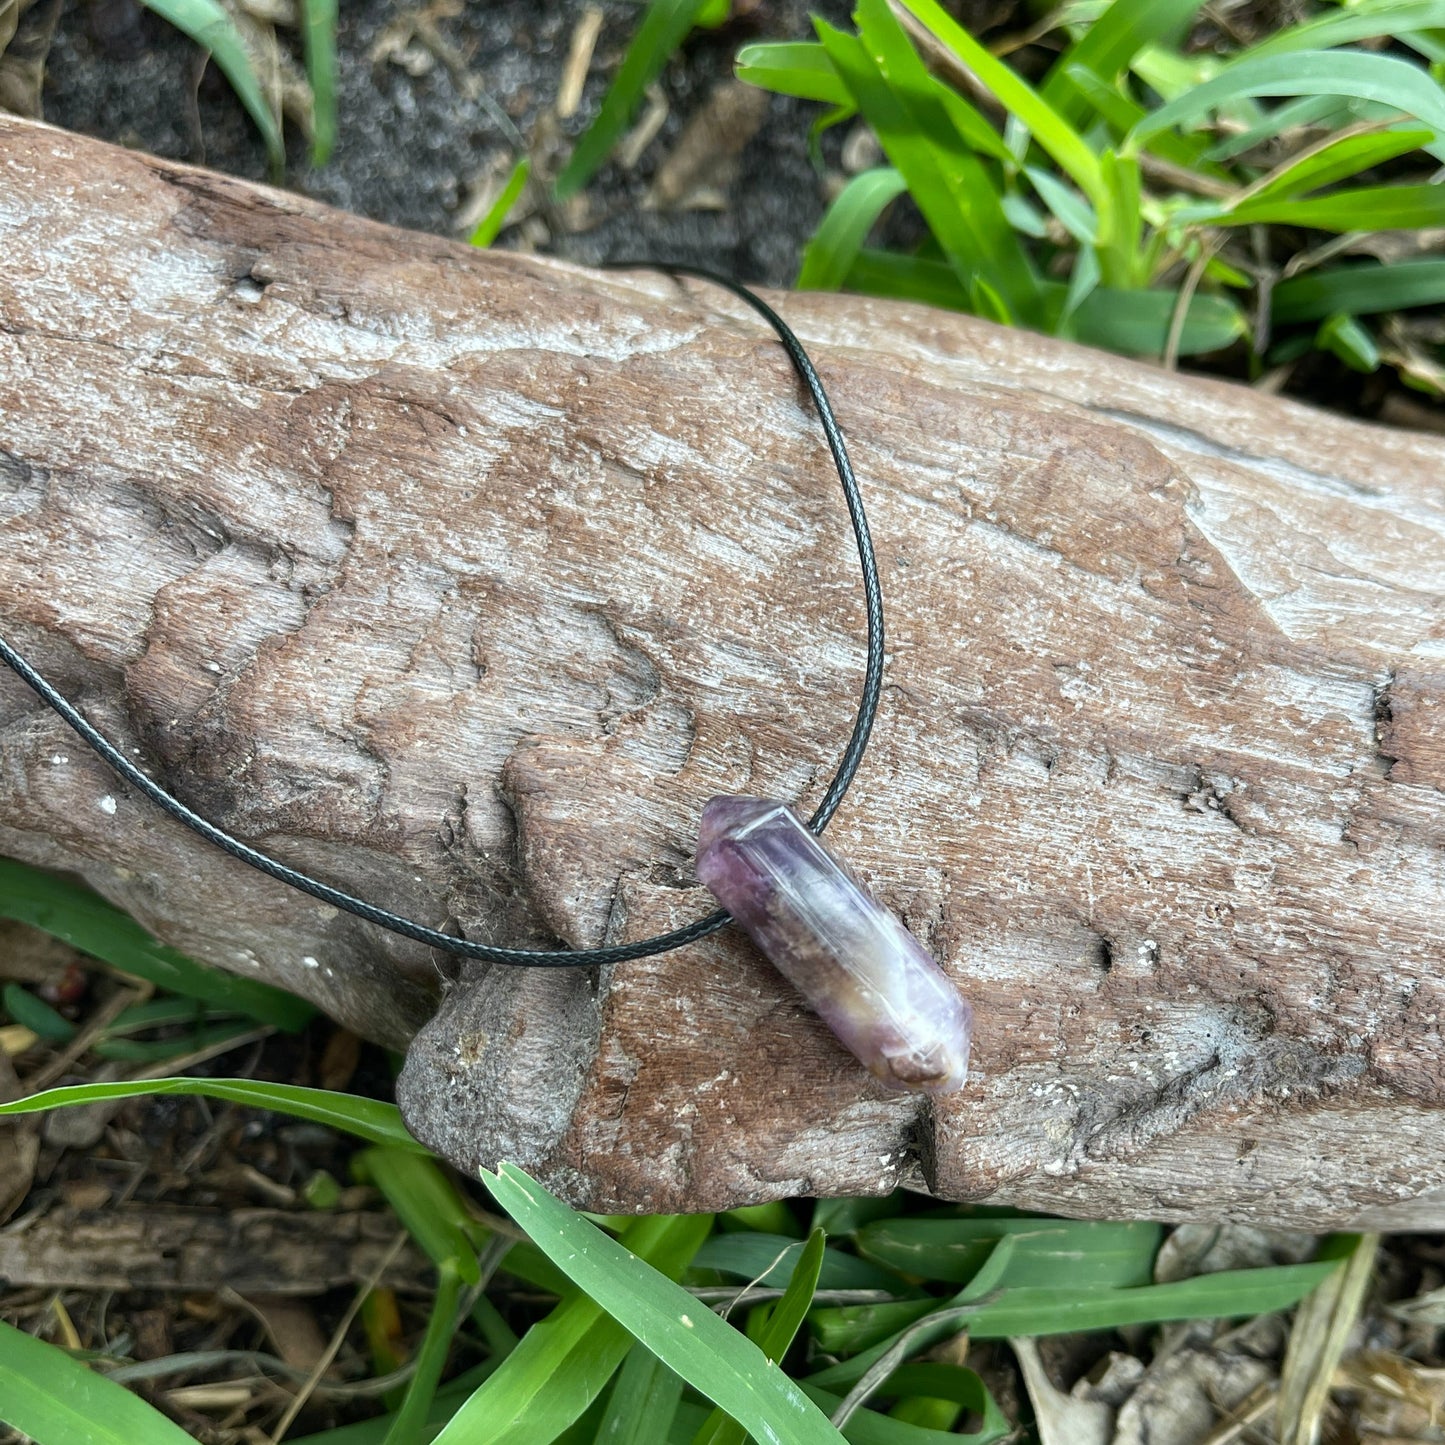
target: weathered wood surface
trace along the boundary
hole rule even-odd
[[[738,938],[595,974],[461,969],[292,894],[209,850],[129,793],[12,679],[0,679],[0,849],[83,875],[168,939],[209,960],[292,986],[371,1036],[412,1045],[401,1097],[414,1129],[465,1168],[511,1156],[574,1199],[607,1209],[699,1209],[799,1192],[866,1192],[924,1183],[944,1195],[1084,1214],[1424,1227],[1445,1224],[1445,1054],[1445,445],[955,316],[829,295],[779,302],[819,357],[870,500],[891,621],[887,692],[866,766],[830,834],[936,952],[977,1007],[976,1079],[937,1108],[881,1094]],[[649,274],[598,274],[395,232],[290,197],[0,119],[0,610],[7,634],[183,796],[229,827],[368,896],[493,942],[597,944],[676,925],[706,907],[690,880],[690,841],[703,800],[721,790],[815,800],[848,733],[862,661],[862,612],[841,501],[819,434],[774,339],[725,294]]]

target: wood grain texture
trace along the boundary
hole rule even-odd
[[[125,790],[14,681],[0,679],[0,849],[85,876],[168,939],[213,962],[293,987],[371,1037],[412,1044],[400,1096],[413,1129],[465,1169],[510,1156],[577,1201],[603,1209],[704,1209],[796,1193],[877,1192],[897,1184],[1075,1214],[1424,1228],[1445,1224],[1445,980],[1445,445],[957,316],[854,298],[796,295],[778,301],[820,361],[868,496],[889,610],[888,688],[867,762],[829,836],[935,952],[977,1008],[976,1078],[937,1108],[881,1094],[771,972],[734,936],[598,974],[461,968],[340,916],[212,853]],[[697,916],[690,843],[705,798],[739,790],[816,802],[848,734],[863,662],[861,605],[842,503],[819,433],[771,334],[716,288],[500,255],[390,230],[280,194],[0,118],[0,609],[8,635],[184,798],[228,827],[377,901],[479,938],[518,945],[631,939]]]

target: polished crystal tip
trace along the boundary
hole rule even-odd
[[[824,846],[789,806],[769,799],[723,796],[711,799],[703,811],[696,857],[697,876],[779,970],[800,992],[840,1040],[879,1079],[892,1088],[946,1095],[966,1082],[973,1011],[918,941]]]

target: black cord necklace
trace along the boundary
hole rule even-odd
[[[877,567],[862,498],[824,386],[802,343],[779,315],[748,287],[688,264],[654,268],[725,287],[759,314],[778,336],[816,409],[841,483],[857,545],[867,620],[867,659],[855,723],[841,762],[819,805],[805,826],[787,805],[760,799],[715,799],[705,808],[698,849],[698,876],[726,906],[684,927],[637,942],[588,949],[536,950],[499,947],[470,941],[411,920],[336,888],[255,848],[202,817],[138,768],[1,637],[0,658],[108,764],[147,798],[204,839],[257,870],[361,919],[434,948],[495,964],[525,967],[588,967],[620,963],[672,951],[709,936],[736,919],[872,1071],[892,1086],[948,1093],[965,1079],[972,1013],[920,944],[817,842],[854,779],[868,742],[881,694],[884,654],[883,606]],[[820,926],[823,913],[831,913],[832,925]]]
[[[119,774],[168,814],[235,858],[284,883],[380,927],[441,950],[497,964],[530,967],[589,967],[648,957],[691,944],[723,928],[731,919],[720,909],[678,930],[629,944],[578,950],[532,950],[491,946],[460,938],[405,918],[326,883],[247,844],[201,816],[139,769],[1,637],[0,656],[75,732]],[[867,659],[863,687],[852,733],[841,763],[808,827],[821,833],[840,804],[862,760],[877,709],[882,682],[884,643],[882,599],[873,548],[861,497],[844,442],[823,385],[804,347],[782,318],[758,296],[740,284],[696,267],[672,265],[660,269],[712,282],[733,292],[764,318],[780,338],[819,415],[844,492],[860,558],[868,631]]]

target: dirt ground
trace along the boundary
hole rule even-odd
[[[313,197],[397,226],[455,235],[469,231],[468,202],[546,122],[544,114],[554,105],[573,33],[586,7],[577,0],[541,5],[523,0],[405,6],[390,0],[348,0],[341,8],[339,36],[339,140],[330,163],[314,170],[298,128],[290,127],[287,184]],[[721,206],[668,210],[645,207],[647,192],[686,124],[730,71],[732,55],[745,39],[806,38],[808,8],[841,24],[850,6],[838,1],[771,0],[716,32],[697,32],[660,81],[669,111],[659,134],[631,169],[609,164],[592,185],[577,229],[549,234],[544,249],[587,263],[637,257],[686,261],[777,286],[792,282],[800,250],[826,204],[824,184],[807,156],[807,127],[818,107],[772,96],[723,193]],[[264,145],[224,80],[211,68],[198,77],[198,52],[184,37],[132,0],[69,0],[61,12],[46,71],[44,118],[67,128],[255,179],[267,179]],[[610,0],[580,107],[559,129],[565,137],[579,133],[616,68],[638,13],[636,5]],[[418,18],[452,48],[464,74],[415,38]]]

